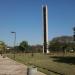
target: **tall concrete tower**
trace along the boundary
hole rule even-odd
[[[75,27],[73,27],[73,34],[74,32],[73,36],[73,40],[75,43]]]
[[[42,7],[43,11],[43,26],[44,38],[43,49],[43,53],[49,53],[48,46],[48,10],[47,5],[45,5]]]

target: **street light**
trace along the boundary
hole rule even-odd
[[[16,32],[12,32],[10,33],[14,34],[14,60],[15,58],[15,50],[16,38]]]

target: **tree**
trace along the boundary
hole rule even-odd
[[[28,42],[26,41],[22,41],[19,46],[19,49],[23,52],[27,52],[28,48]]]
[[[0,41],[0,53],[4,53],[5,51],[6,46],[4,42],[2,41]]]
[[[49,49],[52,51],[61,51],[65,52],[65,50],[69,49],[69,50],[73,48],[74,50],[75,48],[75,43],[73,43],[73,37],[69,36],[59,36],[61,37],[56,37],[52,39],[49,43]]]

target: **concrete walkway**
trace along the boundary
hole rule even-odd
[[[26,66],[23,64],[17,62],[7,57],[5,58],[4,59],[1,55],[0,58],[0,75],[27,75],[27,66]],[[38,71],[36,75],[46,75],[42,73]]]

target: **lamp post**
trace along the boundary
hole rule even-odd
[[[12,32],[10,33],[14,34],[14,60],[15,58],[15,50],[16,38],[16,32]]]

